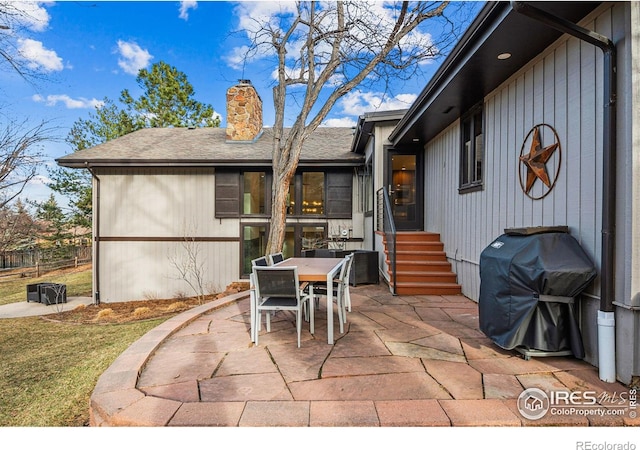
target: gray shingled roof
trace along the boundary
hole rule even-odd
[[[227,143],[225,137],[225,128],[146,128],[88,149],[82,150],[57,159],[59,165],[67,167],[108,167],[135,166],[262,166],[271,164],[273,128],[265,128],[263,134],[256,142],[250,143],[245,142]],[[317,128],[304,144],[300,160],[300,166],[352,166],[362,164],[363,156],[350,151],[354,132],[351,128],[332,128]]]

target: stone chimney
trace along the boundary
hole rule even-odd
[[[255,89],[249,80],[239,80],[238,84],[228,89],[226,97],[227,115],[227,119],[226,138],[227,142],[251,142],[257,140],[262,133],[263,128],[262,115],[262,101]]]

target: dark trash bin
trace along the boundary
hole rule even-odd
[[[508,229],[481,252],[480,260],[479,324],[481,331],[502,348],[510,350],[515,349],[524,354],[527,359],[531,356],[572,355],[580,359],[584,358],[584,348],[575,309],[575,299],[596,276],[596,270],[592,261],[576,240],[568,232],[568,227],[538,227],[522,229]]]
[[[36,302],[48,305],[63,303],[67,303],[66,289],[66,285],[54,283],[38,283],[27,285],[27,302]]]

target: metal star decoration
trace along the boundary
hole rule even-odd
[[[558,147],[558,142],[543,148],[540,141],[540,136],[539,127],[535,128],[529,153],[525,155],[520,156],[520,161],[527,166],[527,176],[525,188],[525,193],[529,193],[534,184],[536,179],[540,179],[549,189],[552,183],[546,168],[546,164]]]

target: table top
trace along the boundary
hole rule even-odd
[[[329,273],[333,272],[335,273],[345,260],[342,258],[316,258],[294,257],[293,258],[289,258],[277,264],[279,266],[296,266],[298,270],[299,281],[304,281],[311,282],[318,281],[326,281]]]

